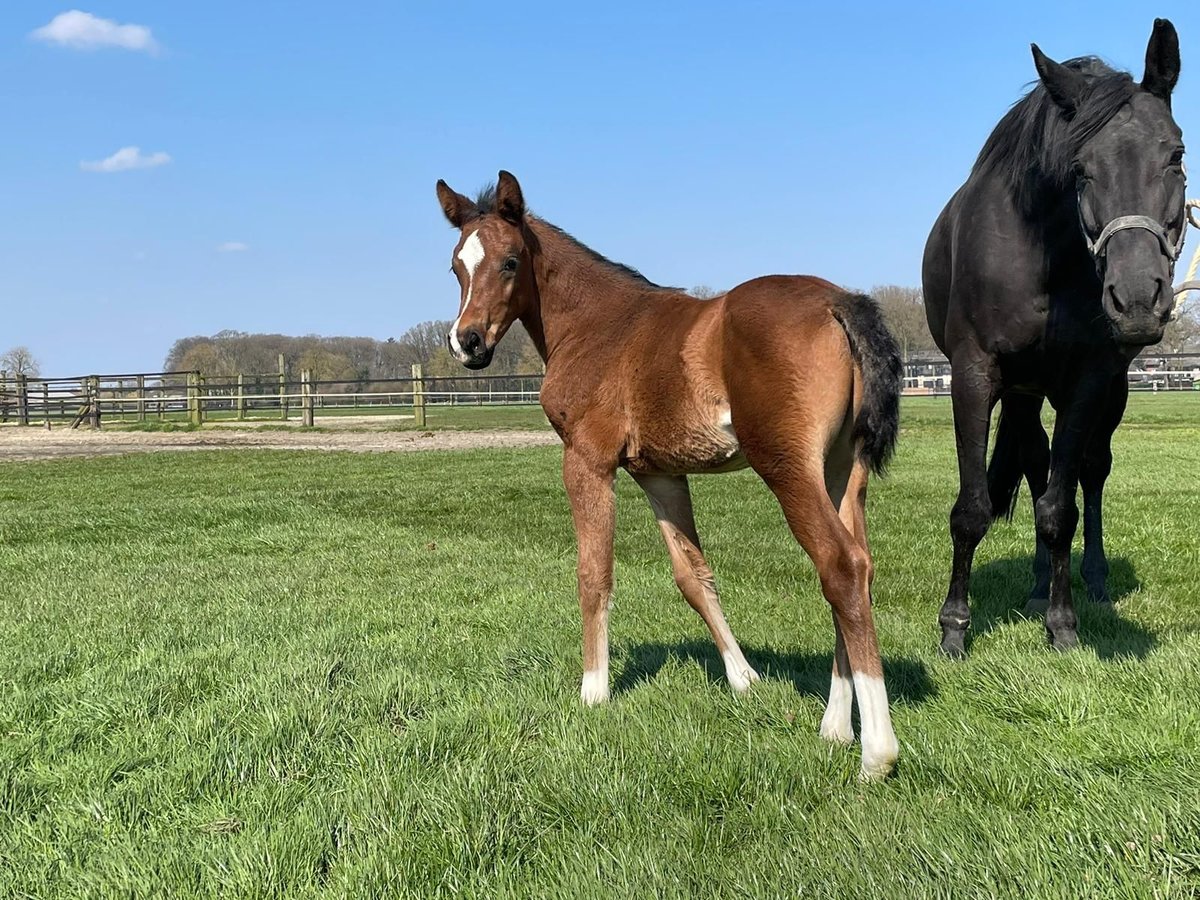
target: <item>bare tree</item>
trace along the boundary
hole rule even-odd
[[[877,300],[886,322],[900,347],[903,359],[907,359],[914,353],[930,351],[936,348],[929,330],[925,314],[922,291],[918,288],[895,285],[875,286],[870,293]]]
[[[721,295],[727,292],[714,289],[707,285],[697,285],[687,292],[693,297],[704,300],[712,299]]]
[[[40,366],[27,346],[22,345],[11,348],[0,356],[0,370],[6,371],[12,376],[20,375],[37,378],[40,374]]]
[[[1167,353],[1179,353],[1191,350],[1200,349],[1200,319],[1194,311],[1189,307],[1182,305],[1175,319],[1169,323],[1158,346],[1161,351]]]

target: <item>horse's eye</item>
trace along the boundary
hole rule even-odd
[[[1076,162],[1072,165],[1073,174],[1078,181],[1085,181],[1089,179],[1089,177],[1082,163]]]
[[[501,269],[502,272],[507,273],[515,273],[518,266],[518,258],[510,256],[504,260]]]

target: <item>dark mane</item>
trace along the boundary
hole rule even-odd
[[[1063,65],[1082,73],[1087,80],[1088,86],[1074,115],[1069,117],[1056,105],[1040,82],[1010,109],[997,125],[985,143],[971,173],[993,173],[1005,180],[1016,199],[1018,209],[1025,215],[1033,215],[1039,195],[1048,188],[1056,192],[1070,188],[1074,184],[1073,163],[1081,147],[1103,127],[1132,97],[1139,88],[1128,73],[1114,70],[1096,57],[1082,57],[1066,61]]]
[[[665,287],[652,282],[636,269],[628,265],[611,260],[586,245],[559,227],[539,218],[540,223],[562,237],[569,241],[595,262],[620,275],[637,282],[641,287],[653,289],[674,291],[679,289]],[[481,215],[496,213],[496,187],[494,183],[480,189],[474,202]]]

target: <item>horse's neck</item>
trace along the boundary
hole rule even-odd
[[[537,297],[521,319],[543,359],[547,362],[556,350],[580,338],[590,338],[603,333],[612,324],[626,319],[631,309],[643,299],[645,290],[625,276],[593,258],[565,235],[533,219],[528,226],[536,238],[532,255]]]

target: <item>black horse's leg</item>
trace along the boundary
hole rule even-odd
[[[978,351],[972,353],[963,347],[952,362],[951,390],[960,481],[960,490],[950,516],[950,527],[953,544],[952,574],[947,596],[938,615],[942,631],[941,650],[952,658],[965,655],[965,636],[970,624],[968,591],[974,551],[988,530],[991,519],[991,504],[988,490],[986,462],[990,414],[998,394],[999,374],[993,359]]]
[[[1041,422],[1041,414],[1044,398],[1036,395],[1013,393],[1003,399],[1003,414],[1019,435],[1019,451],[1020,465],[1030,491],[1031,500],[1035,506],[1047,487],[1050,465],[1049,439]],[[1050,558],[1048,549],[1041,537],[1035,537],[1035,554],[1033,564],[1034,582],[1024,612],[1028,615],[1044,613],[1049,604],[1050,574]]]
[[[1081,572],[1086,585],[1089,600],[1096,603],[1109,604],[1111,600],[1106,583],[1109,567],[1104,548],[1102,514],[1102,492],[1112,464],[1111,439],[1124,414],[1128,396],[1128,381],[1126,373],[1120,373],[1110,385],[1107,405],[1086,450],[1080,472],[1080,479],[1084,502],[1084,549]]]
[[[1034,506],[1044,493],[1048,482],[1050,463],[1050,452],[1049,439],[1042,424],[1040,415],[1043,401],[1039,397],[1033,410],[1028,440],[1022,446],[1022,463]],[[1050,554],[1045,542],[1039,537],[1035,537],[1035,553],[1033,567],[1035,582],[1030,594],[1026,608],[1027,613],[1034,611],[1043,612],[1048,606],[1050,583]]]
[[[1077,645],[1077,620],[1072,601],[1070,558],[1071,545],[1078,523],[1079,514],[1076,497],[1082,459],[1099,417],[1103,411],[1108,392],[1108,381],[1092,378],[1079,382],[1058,412],[1051,449],[1051,473],[1047,488],[1035,506],[1038,535],[1050,550],[1051,578],[1049,604],[1045,619],[1045,627],[1052,646],[1062,651]]]

